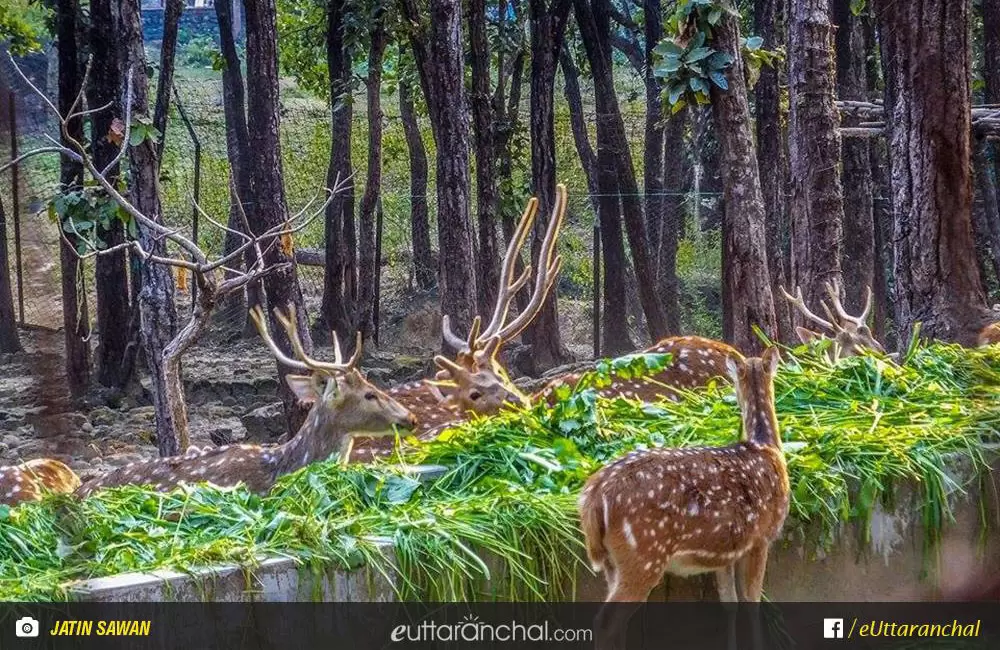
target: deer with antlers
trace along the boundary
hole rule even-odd
[[[721,601],[760,601],[769,546],[780,534],[789,506],[789,483],[774,406],[773,379],[779,363],[778,350],[769,347],[760,358],[727,358],[727,365],[741,411],[742,439],[730,446],[635,451],[596,472],[588,481],[579,498],[581,524],[586,540],[586,552],[595,570],[604,573],[609,587],[607,601],[644,601],[666,573],[684,576],[714,572]],[[625,609],[608,610],[600,632],[619,639],[628,623]]]
[[[825,335],[803,327],[795,327],[796,333],[802,343],[808,343],[830,337],[834,341],[833,352],[833,361],[841,357],[854,356],[864,349],[885,352],[884,348],[874,337],[867,323],[867,319],[871,309],[873,296],[871,287],[866,287],[866,297],[865,306],[860,316],[852,316],[845,311],[840,298],[840,284],[834,281],[826,284],[826,290],[834,309],[824,300],[820,303],[829,319],[825,319],[811,311],[805,304],[801,288],[797,287],[795,296],[790,295],[782,286],[780,289],[785,298],[807,321],[811,321],[824,329]]]
[[[74,492],[80,485],[80,480],[76,473],[66,465],[58,460],[44,458],[28,461],[16,466],[8,466],[0,467],[0,503],[13,506],[24,501],[39,500],[46,494],[66,494]]]
[[[502,346],[519,336],[539,313],[558,276],[562,261],[556,250],[557,237],[564,222],[568,198],[565,184],[558,184],[555,202],[540,249],[536,272],[529,263],[515,278],[516,260],[535,223],[538,203],[537,198],[530,199],[509,242],[501,267],[501,282],[491,318],[484,328],[480,315],[474,319],[468,335],[464,339],[455,333],[446,314],[442,319],[442,331],[445,342],[457,352],[454,360],[439,354],[433,359],[439,369],[434,379],[407,384],[387,390],[388,394],[413,412],[418,422],[416,433],[419,438],[432,438],[446,424],[463,420],[471,413],[482,415],[494,414],[507,404],[527,404],[530,400],[512,382],[498,358]],[[371,440],[358,444],[357,457],[363,459],[385,454],[392,447],[382,440]],[[515,317],[509,319],[512,299],[532,278],[534,272],[534,283],[528,303]]]
[[[312,405],[306,420],[294,437],[277,447],[237,444],[202,450],[193,448],[183,455],[127,465],[86,483],[77,492],[83,497],[99,489],[128,484],[150,484],[159,490],[168,490],[183,482],[209,482],[222,486],[232,486],[242,482],[255,492],[265,493],[279,477],[314,462],[325,460],[336,453],[344,463],[349,457],[355,435],[377,436],[392,434],[396,428],[411,429],[415,424],[414,416],[404,407],[368,382],[357,368],[362,348],[359,339],[353,356],[345,362],[335,333],[333,338],[334,362],[325,362],[311,358],[305,351],[298,333],[295,310],[290,307],[287,314],[275,313],[287,334],[297,358],[285,355],[268,331],[264,314],[258,307],[250,314],[263,340],[281,364],[306,374],[286,375],[286,382],[301,402]]]

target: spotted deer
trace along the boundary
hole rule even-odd
[[[183,482],[209,482],[222,486],[232,486],[241,482],[254,492],[265,493],[279,477],[337,453],[343,462],[349,456],[355,435],[390,435],[396,428],[410,429],[416,424],[413,415],[404,407],[368,382],[357,368],[362,348],[359,339],[353,356],[345,362],[336,335],[333,339],[334,362],[313,360],[305,351],[297,333],[294,309],[290,307],[287,315],[276,311],[276,315],[286,331],[297,359],[285,355],[269,334],[263,312],[258,308],[250,312],[263,340],[280,363],[307,374],[287,375],[286,381],[300,402],[313,405],[305,421],[294,437],[277,447],[240,444],[201,450],[193,448],[183,455],[130,464],[83,484],[77,492],[84,497],[99,489],[128,484],[150,484],[159,490],[169,490]]]
[[[661,370],[644,377],[625,380],[615,378],[610,385],[597,389],[598,395],[607,398],[623,397],[648,402],[662,399],[677,400],[681,391],[705,386],[715,379],[728,380],[727,362],[728,358],[743,359],[742,353],[726,343],[696,336],[667,337],[642,352],[648,353],[671,354],[670,362]],[[558,389],[562,386],[574,387],[586,372],[581,371],[557,376],[531,397],[532,404],[543,401],[552,406],[557,400]]]
[[[977,342],[980,347],[992,345],[1000,342],[1000,322],[994,322],[988,324],[979,331]],[[994,304],[990,310],[994,313],[1000,312],[1000,304]]]
[[[834,342],[832,360],[842,357],[854,356],[864,349],[885,352],[884,348],[874,337],[866,321],[871,310],[873,295],[870,286],[866,287],[866,300],[864,309],[859,316],[852,316],[846,312],[841,302],[839,282],[831,282],[826,284],[826,290],[834,309],[836,317],[825,300],[820,303],[829,318],[825,319],[812,312],[806,305],[801,290],[798,286],[794,297],[781,287],[781,292],[794,308],[806,318],[824,329],[826,334],[819,333],[803,327],[796,327],[796,333],[803,344],[831,337]]]
[[[601,469],[587,481],[579,500],[579,512],[589,560],[596,571],[604,573],[609,587],[607,601],[643,602],[666,573],[683,576],[714,572],[721,601],[760,601],[769,545],[779,536],[789,507],[789,485],[774,406],[773,380],[780,359],[776,348],[768,348],[760,358],[727,357],[727,368],[734,383],[742,421],[740,441],[724,447],[638,450]],[[622,638],[631,610],[608,608],[600,630],[610,639]]]
[[[25,501],[39,500],[46,494],[68,494],[74,492],[80,485],[81,481],[75,472],[62,462],[52,459],[43,458],[28,461],[19,465],[0,467],[0,504],[13,506]]]
[[[538,203],[536,198],[530,198],[509,243],[501,265],[500,284],[490,321],[484,326],[480,315],[475,318],[467,336],[463,338],[455,333],[446,314],[442,320],[443,339],[457,352],[454,360],[442,355],[435,356],[434,361],[439,370],[433,380],[425,380],[392,388],[387,393],[413,412],[418,422],[415,432],[418,438],[431,439],[447,424],[466,419],[470,413],[491,416],[507,404],[528,404],[529,398],[515,386],[498,359],[501,348],[517,337],[536,317],[558,276],[563,261],[556,251],[557,238],[564,221],[567,204],[566,185],[558,184],[556,199],[540,249],[537,271],[529,263],[515,279],[516,260],[534,226]],[[359,443],[355,457],[361,459],[384,455],[391,450],[391,441],[374,439]],[[528,304],[515,316],[510,318],[511,302],[515,296],[533,277],[534,281]]]

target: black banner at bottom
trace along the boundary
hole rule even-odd
[[[717,603],[650,603],[644,604],[542,603],[106,603],[34,604],[0,603],[0,649],[34,649],[283,650],[298,648],[349,648],[355,650],[445,648],[584,649],[684,649],[887,648],[1000,648],[1000,603],[779,603],[724,605]]]

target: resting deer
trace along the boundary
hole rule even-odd
[[[232,486],[242,482],[255,492],[266,492],[280,476],[339,453],[342,461],[349,456],[355,435],[388,435],[397,427],[410,430],[416,422],[408,410],[369,383],[356,367],[362,351],[360,336],[353,357],[344,363],[337,336],[333,337],[334,359],[332,363],[315,360],[306,353],[297,334],[294,309],[290,308],[288,316],[275,312],[288,335],[297,358],[290,358],[282,352],[268,332],[263,312],[258,308],[250,312],[263,340],[280,363],[309,375],[287,375],[286,381],[299,400],[313,406],[296,436],[276,447],[239,444],[204,450],[193,449],[184,455],[131,464],[84,484],[78,492],[84,497],[99,489],[126,484],[150,484],[159,490],[168,490],[183,482],[209,482],[222,486]]]
[[[500,277],[501,281],[491,319],[484,328],[481,317],[477,315],[465,339],[456,335],[446,314],[442,320],[443,336],[448,345],[457,351],[455,361],[439,354],[433,359],[439,370],[435,379],[407,384],[387,390],[389,395],[411,410],[418,420],[416,435],[422,438],[431,438],[446,424],[466,419],[469,413],[488,415],[496,413],[506,404],[527,404],[529,398],[514,385],[497,358],[502,346],[514,339],[530,324],[540,311],[558,276],[562,262],[555,250],[558,235],[564,221],[567,202],[566,185],[558,184],[555,203],[546,230],[539,256],[532,292],[527,305],[513,319],[508,319],[513,296],[532,279],[533,267],[529,263],[515,279],[516,260],[534,225],[538,202],[536,198],[530,199],[508,246],[502,263]],[[362,459],[385,454],[392,447],[379,439],[358,444],[357,457]]]
[[[977,342],[980,347],[984,347],[993,344],[1000,343],[1000,322],[993,322],[982,328],[979,333]],[[996,304],[992,306],[991,311],[994,313],[1000,312],[1000,305]]]
[[[671,358],[668,364],[660,371],[647,376],[628,380],[614,379],[610,385],[597,389],[598,395],[607,398],[621,397],[649,402],[664,399],[676,400],[680,393],[678,389],[691,389],[703,386],[716,379],[728,379],[727,358],[742,359],[742,354],[731,346],[722,342],[696,336],[667,337],[642,352],[649,353],[670,354]],[[550,405],[556,402],[557,389],[564,385],[574,387],[585,373],[576,372],[556,377],[531,397],[532,404],[543,400]]]
[[[866,300],[864,309],[860,315],[855,317],[848,314],[841,303],[839,283],[833,282],[826,285],[826,291],[837,314],[835,317],[825,300],[820,303],[830,320],[825,319],[812,312],[805,304],[801,289],[797,287],[795,296],[790,295],[782,286],[780,289],[785,298],[807,319],[822,327],[829,334],[822,334],[803,327],[796,327],[796,332],[801,342],[806,343],[831,337],[834,342],[833,359],[857,355],[864,348],[885,353],[883,346],[876,340],[867,324],[867,319],[871,309],[873,294],[870,286],[866,287]]]
[[[728,357],[727,364],[742,415],[742,440],[726,447],[642,450],[634,452],[598,471],[589,479],[579,499],[580,520],[586,540],[586,552],[595,570],[604,573],[609,586],[607,601],[644,601],[666,573],[684,576],[714,572],[721,601],[760,601],[769,547],[781,531],[789,506],[789,484],[774,407],[773,382],[779,359],[776,348],[768,348],[761,358]],[[629,619],[617,608],[600,631],[613,640],[623,635]]]
[[[8,466],[0,467],[0,503],[12,506],[24,501],[39,500],[46,494],[66,494],[74,492],[80,485],[80,478],[66,465],[58,460],[42,458],[29,461],[16,466]]]

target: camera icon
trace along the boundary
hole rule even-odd
[[[39,636],[39,621],[31,617],[22,617],[16,621],[15,628],[15,636],[21,638],[33,638]]]

